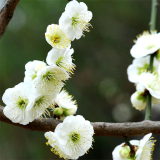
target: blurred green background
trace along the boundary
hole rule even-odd
[[[78,103],[78,109],[77,114],[83,115],[87,120],[101,122],[122,122],[133,121],[135,122],[144,120],[144,112],[140,112],[134,109],[130,102],[130,96],[135,90],[134,85],[128,81],[126,70],[131,63],[133,59],[130,54],[130,49],[136,36],[149,28],[151,0],[83,0],[88,6],[89,10],[93,12],[93,18],[91,22],[93,26],[90,33],[86,33],[84,37],[71,43],[75,51],[73,56],[77,67],[75,73],[67,83],[65,87],[68,92],[74,96]],[[25,71],[24,66],[28,61],[39,60],[46,60],[47,53],[51,50],[51,46],[46,41],[44,35],[48,24],[57,24],[60,16],[64,10],[67,0],[21,0],[17,7],[14,16],[0,42],[0,95],[2,96],[5,90],[14,86],[23,80]],[[44,137],[44,132],[39,132],[31,131],[0,122],[0,160],[16,160],[20,159],[41,160],[46,160],[53,159],[58,160],[59,158],[50,151],[50,147],[45,145],[46,140]],[[90,159],[99,159],[112,160],[112,152],[115,147],[124,141],[123,138],[111,137],[95,137],[95,142],[93,145],[94,149],[90,150],[89,154],[80,157],[81,160]],[[155,137],[157,140],[153,158],[155,160],[160,160],[160,135]],[[160,106],[154,106],[152,113],[152,120],[160,120]],[[159,7],[157,22],[157,30],[160,31],[160,9]],[[0,7],[1,9],[6,0],[0,0]],[[131,139],[141,139],[142,135],[135,137],[131,137]],[[1,99],[0,104],[4,105]]]

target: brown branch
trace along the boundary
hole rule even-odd
[[[155,122],[147,120],[147,121],[138,122],[114,123],[96,122],[92,122],[91,124],[93,125],[95,134],[97,136],[114,136],[118,137],[129,136],[143,135],[148,133],[151,132],[154,134],[160,134],[160,121],[157,121]],[[49,119],[35,120],[31,123],[27,125],[23,125],[16,123],[12,123],[8,118],[7,119],[3,113],[3,108],[5,107],[0,106],[0,121],[4,122],[17,126],[34,131],[45,131],[43,132],[50,131],[54,131],[55,127],[60,123],[61,123],[60,121],[50,118]]]
[[[0,40],[3,35],[9,23],[13,16],[14,12],[15,9],[17,5],[20,0],[8,0],[5,4],[1,11],[0,12]]]

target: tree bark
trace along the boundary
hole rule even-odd
[[[160,134],[160,121],[155,122],[147,120],[148,121],[136,122],[117,123],[93,122],[91,122],[94,128],[95,136],[109,136],[118,137],[129,136],[127,137],[139,135],[144,135],[151,132],[154,134]],[[54,131],[57,125],[63,121],[59,121],[52,118],[44,119],[46,118],[39,120],[35,120],[27,125],[23,125],[16,123],[12,123],[3,113],[3,108],[5,107],[0,106],[0,121],[13,125],[17,126],[34,131],[41,131],[45,132],[50,131]]]
[[[17,5],[20,0],[8,0],[5,4],[1,11],[0,12],[0,40],[3,35],[9,23],[13,16],[14,12],[15,9]]]

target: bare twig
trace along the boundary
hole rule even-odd
[[[160,134],[160,121],[155,122],[147,120],[147,121],[138,122],[134,122],[130,123],[131,122],[121,123],[114,123],[96,122],[92,122],[91,124],[93,125],[96,137],[97,136],[114,136],[119,137],[126,136],[130,137],[129,136],[143,135],[148,133],[151,132],[154,134]],[[3,108],[4,107],[0,106],[0,121],[4,122],[17,126],[34,131],[45,131],[43,132],[50,131],[54,131],[55,127],[60,123],[61,123],[60,121],[50,118],[49,119],[35,120],[31,123],[27,125],[21,125],[17,123],[12,123],[8,118],[7,119],[3,113]]]
[[[0,40],[3,35],[8,25],[8,24],[12,18],[14,13],[14,11],[17,5],[20,0],[8,0],[5,4],[1,11],[0,12]]]

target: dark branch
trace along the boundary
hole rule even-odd
[[[143,135],[148,133],[151,132],[154,134],[160,134],[160,121],[155,122],[151,121],[143,121],[141,122],[135,122],[129,123],[131,122],[121,123],[114,123],[96,122],[92,122],[91,124],[93,125],[96,137],[97,136],[114,136],[118,137],[129,136]],[[17,126],[34,131],[45,131],[43,132],[50,131],[54,131],[55,127],[60,123],[61,123],[60,121],[50,118],[49,119],[35,120],[31,123],[27,125],[21,125],[17,123],[12,123],[8,118],[7,119],[3,113],[3,108],[4,107],[0,106],[0,121],[4,122]]]
[[[5,4],[1,11],[0,12],[0,40],[3,35],[9,23],[13,16],[14,12],[15,9],[17,5],[20,0],[8,0]]]

